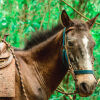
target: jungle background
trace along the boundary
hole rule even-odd
[[[31,33],[36,34],[33,32],[40,31],[50,29],[55,26],[60,22],[60,15],[62,10],[64,9],[66,10],[68,14],[72,19],[75,18],[81,19],[86,21],[88,20],[84,18],[78,14],[70,7],[60,0],[0,0],[0,40],[4,35],[5,34],[9,34],[7,40],[11,45],[16,47],[19,48],[23,48],[25,44],[25,40],[28,39],[30,39],[31,35]],[[71,6],[75,8],[78,11],[85,16],[90,19],[94,17],[97,13],[100,13],[100,0],[63,0],[66,2]],[[93,37],[96,42],[96,45],[94,49],[94,55],[96,60],[95,61],[94,66],[96,71],[95,72],[96,78],[99,79],[100,75],[100,33],[100,24],[95,24],[91,31],[91,33]],[[71,75],[70,74],[69,81],[67,79],[67,75],[66,75],[59,88],[63,88],[64,91],[69,92],[74,92],[75,86],[74,82]],[[76,100],[100,100],[100,85],[99,83],[94,92],[90,97],[79,97],[78,94]],[[72,98],[72,96],[66,96],[62,94],[55,91],[52,95],[49,100],[71,100]],[[96,22],[100,23],[100,16],[99,16],[96,21]],[[67,86],[66,83],[69,83]]]

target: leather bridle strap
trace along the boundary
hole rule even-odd
[[[65,47],[65,34],[66,28],[64,28],[63,35],[63,47],[62,56],[64,67],[66,65],[66,61],[69,66],[69,64],[67,54]]]
[[[95,73],[91,70],[76,70],[74,71],[75,75],[84,74],[93,74]]]
[[[63,35],[63,46],[62,57],[64,66],[66,66],[66,64],[69,65],[69,60],[67,52],[65,48],[65,36],[66,28],[64,28]],[[74,70],[74,74],[76,75],[83,74],[94,74],[93,70]],[[73,29],[68,29],[67,32],[68,32]]]

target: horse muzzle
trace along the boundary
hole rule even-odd
[[[95,88],[97,84],[95,77],[91,74],[86,74],[82,75],[76,75],[77,81],[77,91],[78,91],[80,96],[82,97],[86,97],[91,95],[95,89]]]

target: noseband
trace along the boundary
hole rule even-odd
[[[68,66],[66,65],[71,66],[73,65],[71,65],[70,60],[68,56],[68,50],[66,50],[67,48],[65,50],[65,36],[66,28],[64,28],[63,35],[63,46],[62,57],[64,66]],[[93,70],[74,70],[74,74],[76,75],[83,74],[94,74]],[[69,30],[68,31],[69,33]],[[73,68],[74,67],[72,67],[72,68]]]

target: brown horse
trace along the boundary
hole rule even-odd
[[[68,63],[65,59],[65,62],[67,62],[66,66],[64,66],[62,57],[63,43],[63,34],[64,28],[60,25],[59,25],[50,31],[42,32],[42,34],[40,33],[35,36],[29,41],[28,41],[26,46],[24,50],[19,50],[15,51],[15,54],[18,60],[20,66],[24,81],[25,89],[29,100],[47,100],[60,83],[66,74],[69,68]],[[62,23],[65,28],[66,26],[65,35],[65,48],[69,58],[70,62],[73,67],[74,70],[93,70],[93,61],[94,63],[93,56],[93,48],[95,44],[95,43],[92,37],[89,32],[96,20],[97,16],[87,22],[86,22],[79,20],[70,20],[70,19],[65,11],[63,9],[61,16]],[[77,90],[79,91],[79,95],[84,97],[88,96],[92,94],[96,86],[96,80],[93,74],[85,73],[87,74],[78,74],[76,75],[77,83]],[[26,98],[24,97],[22,88],[19,76],[18,70],[16,68],[16,94],[15,98],[1,98],[0,100],[26,100]]]

